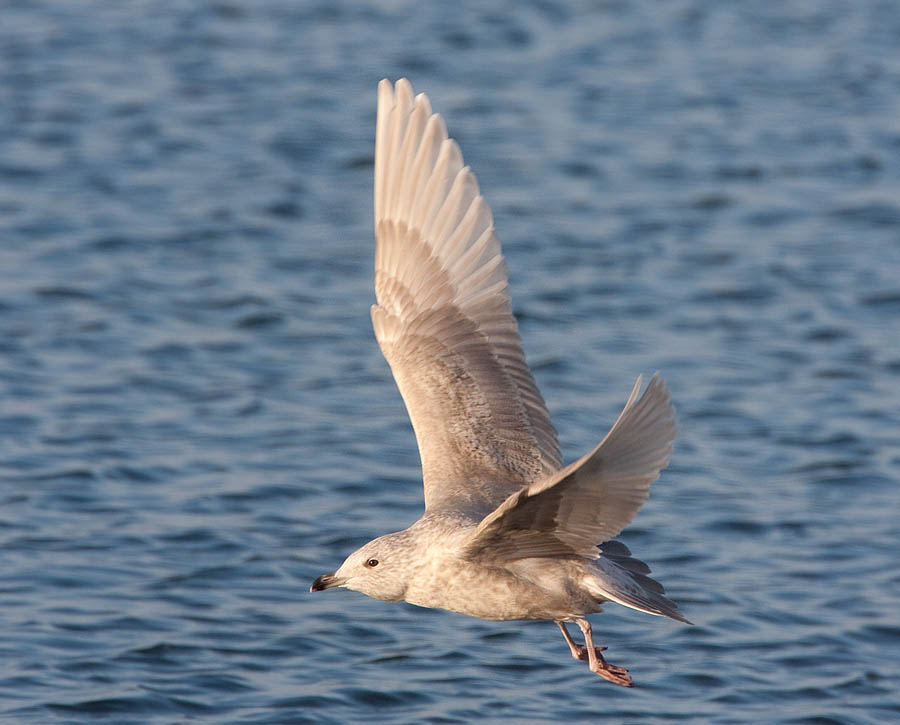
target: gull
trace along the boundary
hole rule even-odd
[[[385,78],[378,86],[374,188],[376,300],[370,312],[376,337],[406,404],[421,458],[425,511],[410,528],[376,538],[349,555],[336,571],[316,578],[310,592],[342,586],[378,599],[447,610],[490,620],[553,620],[559,627],[574,659],[588,662],[590,671],[620,686],[634,686],[626,669],[608,663],[594,643],[588,617],[608,601],[690,624],[643,563],[615,538],[648,498],[650,485],[668,464],[676,431],[675,412],[663,380],[655,373],[642,394],[640,376],[612,428],[592,452],[563,467],[556,433],[526,361],[508,293],[506,269],[491,212],[469,167],[424,93],[416,96],[406,78],[393,85]],[[574,622],[584,635],[584,646],[573,640],[565,624]]]

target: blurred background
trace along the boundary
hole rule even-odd
[[[0,719],[4,722],[426,723],[529,722],[885,723],[900,720],[900,92],[900,9],[894,2],[562,2],[129,1],[0,2]],[[488,622],[336,592],[310,596],[308,584],[374,535],[405,527],[420,515],[422,494],[414,436],[368,321],[373,295],[372,173],[377,81],[404,76],[429,96],[479,178],[507,256],[514,306],[528,355],[570,461],[596,445],[618,413],[637,374],[660,370],[670,386],[681,424],[673,461],[623,540],[650,566],[696,626],[688,627],[612,605],[594,619],[595,637],[637,681],[634,691],[611,686],[574,661],[552,623]]]

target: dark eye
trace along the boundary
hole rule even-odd
[[[365,562],[365,566],[372,568],[378,565],[379,561],[375,558],[371,558]]]

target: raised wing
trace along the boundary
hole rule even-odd
[[[516,322],[510,308],[505,266],[490,210],[480,193],[474,174],[464,165],[460,151],[424,94],[414,97],[409,82],[401,78],[394,87],[385,79],[379,84],[375,159],[376,295],[378,304],[371,308],[375,333],[405,402],[416,436],[422,462],[426,509],[456,509],[483,516],[514,491],[559,469],[561,462],[555,429],[525,361]]]
[[[640,376],[621,414],[606,436],[592,452],[555,474],[512,494],[481,522],[465,546],[465,556],[503,560],[543,556],[583,556],[594,560],[598,555],[597,545],[614,537],[629,523],[648,497],[650,485],[668,463],[676,430],[675,413],[663,380],[655,374],[640,399]]]

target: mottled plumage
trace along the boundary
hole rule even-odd
[[[574,658],[588,660],[591,670],[617,684],[632,685],[624,669],[607,664],[593,644],[587,614],[599,612],[605,600],[687,622],[645,565],[620,542],[610,541],[632,520],[670,456],[675,432],[675,414],[662,379],[654,375],[642,395],[640,376],[618,420],[600,444],[588,454],[563,469],[556,434],[524,357],[516,321],[511,312],[505,266],[490,210],[479,191],[477,181],[425,95],[414,96],[409,82],[402,78],[394,87],[386,79],[379,84],[375,163],[376,300],[371,312],[375,334],[406,404],[421,455],[426,513],[409,529],[377,538],[350,555],[336,572],[318,577],[311,591],[342,585],[376,598],[445,609],[487,619],[551,619],[560,626]],[[585,634],[586,647],[574,644],[563,623],[576,622]]]

